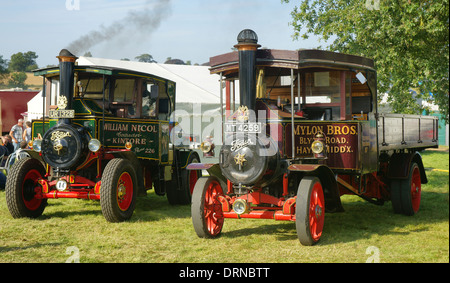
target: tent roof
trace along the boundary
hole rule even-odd
[[[122,68],[151,74],[171,80],[176,82],[177,92],[177,103],[201,103],[216,104],[220,103],[220,94],[219,75],[211,75],[208,66],[202,66],[178,65],[139,62],[87,57],[79,57],[77,61],[79,66],[89,65],[104,66],[109,67]]]

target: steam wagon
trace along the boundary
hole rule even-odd
[[[340,212],[344,210],[340,198],[344,194],[354,194],[374,204],[382,204],[386,201],[391,201],[395,213],[413,215],[418,212],[421,198],[421,185],[428,182],[419,152],[425,148],[438,147],[438,120],[433,117],[414,115],[388,114],[379,113],[377,109],[377,76],[373,60],[357,56],[318,50],[303,50],[295,51],[259,49],[257,34],[251,30],[243,30],[238,36],[237,51],[210,58],[211,73],[221,74],[221,83],[226,86],[226,120],[223,127],[224,139],[217,163],[189,164],[188,170],[208,170],[210,176],[199,179],[195,186],[191,205],[193,226],[198,236],[211,238],[220,236],[225,218],[249,218],[294,221],[300,244],[311,245],[317,243],[322,236],[326,212]],[[239,108],[232,110],[235,80],[239,80]]]
[[[32,132],[34,139],[31,150],[26,151],[31,157],[19,160],[11,168],[6,185],[6,199],[8,208],[13,218],[26,217],[36,218],[42,214],[47,204],[48,199],[69,198],[100,200],[101,210],[107,221],[118,222],[130,219],[135,208],[137,195],[145,195],[147,190],[153,188],[158,195],[166,195],[171,204],[189,204],[194,185],[202,171],[187,171],[186,167],[189,163],[201,161],[198,154],[188,148],[176,147],[169,141],[173,125],[170,121],[171,115],[175,111],[176,89],[175,82],[152,74],[136,72],[130,70],[95,66],[79,66],[75,64],[77,58],[64,48],[58,56],[59,67],[36,70],[34,75],[43,77],[43,98],[48,110],[44,115],[44,119],[32,121]]]

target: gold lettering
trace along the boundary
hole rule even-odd
[[[348,135],[350,130],[348,126],[346,125],[342,127],[342,134],[344,135]]]

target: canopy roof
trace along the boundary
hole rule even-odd
[[[88,66],[93,65],[105,68],[116,68],[130,70],[143,73],[150,74],[176,82],[176,91],[177,103],[199,103],[216,104],[220,103],[220,88],[219,81],[220,79],[218,75],[211,75],[209,71],[209,67],[205,66],[175,65],[168,64],[148,63],[139,62],[87,57],[79,57],[77,61],[78,66]]]

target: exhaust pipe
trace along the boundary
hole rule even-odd
[[[256,98],[256,51],[261,45],[257,44],[258,40],[257,34],[253,30],[245,29],[240,32],[237,38],[238,43],[234,47],[238,49],[239,55],[239,74],[240,96],[240,102],[242,106],[246,106],[250,110],[255,110]]]
[[[60,90],[58,99],[57,103],[60,110],[68,109],[72,109],[72,105],[74,86],[74,68],[77,57],[70,52],[66,49],[62,49],[57,57],[59,61],[60,77]],[[58,120],[58,124],[70,124],[70,119],[65,118],[61,118]]]

